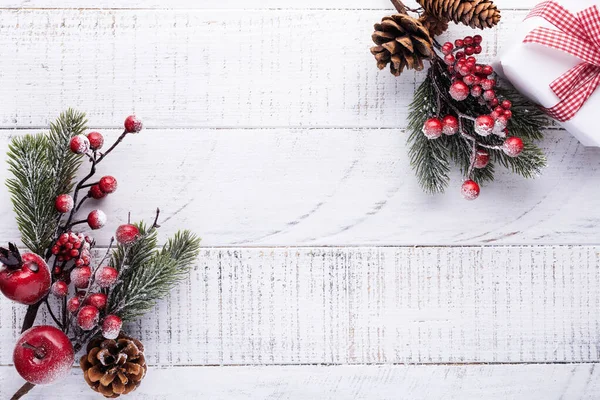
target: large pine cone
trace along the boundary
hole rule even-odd
[[[143,352],[144,348],[139,340],[121,335],[115,340],[106,340],[100,337],[92,340],[87,347],[87,355],[81,356],[80,365],[84,373],[84,378],[91,388],[108,398],[116,398],[123,394],[127,394],[137,389],[145,375],[147,368]]]
[[[370,49],[377,61],[377,65],[379,69],[383,69],[390,62],[390,70],[393,75],[398,76],[403,72],[404,68],[419,70],[423,69],[423,60],[431,58],[434,54],[432,40],[428,31],[417,19],[405,14],[397,14],[383,18],[381,23],[374,24],[375,31],[372,36],[372,38],[376,45]]]
[[[472,28],[490,28],[496,25],[500,19],[500,12],[491,0],[418,0],[417,1],[424,9],[428,13],[440,19],[452,20],[456,23],[461,23],[469,26]]]
[[[440,19],[428,13],[423,13],[418,21],[422,23],[424,27],[428,30],[431,37],[438,36],[445,32],[448,28],[448,19]]]

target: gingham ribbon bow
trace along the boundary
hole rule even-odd
[[[576,57],[583,61],[550,83],[550,87],[560,100],[558,104],[545,110],[548,114],[559,121],[564,122],[574,117],[579,110],[600,84],[600,11],[596,5],[579,12],[575,15],[554,1],[546,1],[536,6],[526,18],[542,17],[560,30],[554,30],[542,27],[537,28],[528,34],[523,43],[535,43],[563,51]]]

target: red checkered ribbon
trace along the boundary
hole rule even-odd
[[[559,121],[564,122],[574,117],[579,110],[600,84],[600,11],[596,5],[579,12],[575,15],[554,1],[546,1],[536,6],[526,18],[539,17],[543,18],[554,25],[558,30],[541,27],[535,29],[526,36],[523,43],[536,43],[571,54],[583,61],[550,83],[550,87],[560,100],[558,104],[544,110],[550,115]]]

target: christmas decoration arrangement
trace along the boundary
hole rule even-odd
[[[411,9],[398,0],[391,0],[398,13],[384,18],[376,24],[372,39],[376,45],[370,48],[379,69],[385,69],[389,63],[391,73],[397,77],[407,70],[422,70],[428,65],[426,78],[416,91],[409,110],[408,123],[411,164],[423,189],[430,193],[443,192],[449,183],[450,163],[457,164],[465,178],[460,191],[465,199],[474,200],[480,195],[480,183],[493,180],[496,166],[501,165],[527,178],[539,175],[546,162],[545,155],[534,143],[542,138],[541,130],[546,121],[542,112],[518,93],[513,87],[499,81],[492,66],[478,62],[477,57],[482,51],[483,38],[477,34],[441,44],[434,37],[446,32],[450,21],[481,29],[494,27],[500,21],[500,12],[490,0],[417,0],[421,8]]]
[[[595,126],[596,115],[600,105],[600,91],[596,90],[600,85],[600,9],[596,0],[578,0],[576,1],[545,1],[535,6],[522,23],[516,26],[513,40],[508,40],[495,65],[501,75],[507,79],[522,93],[536,103],[541,105],[547,114],[556,120],[584,145],[600,147],[600,134]]]
[[[92,233],[106,224],[107,216],[100,208],[79,216],[82,205],[114,195],[118,188],[117,179],[109,175],[97,178],[96,173],[101,163],[127,136],[139,133],[143,124],[134,115],[126,118],[123,132],[111,146],[104,146],[104,136],[97,132],[87,132],[84,113],[68,110],[60,116],[47,133],[14,137],[9,145],[8,164],[13,177],[7,183],[24,247],[20,250],[13,242],[0,249],[0,292],[10,300],[28,306],[22,328],[22,333],[13,350],[14,367],[26,382],[13,396],[13,400],[20,399],[36,386],[50,384],[67,375],[73,365],[76,353],[86,348],[79,361],[85,381],[91,389],[108,398],[115,398],[133,391],[141,384],[148,368],[144,356],[144,347],[138,339],[128,336],[123,330],[123,323],[137,319],[147,312],[179,282],[185,279],[199,252],[200,239],[187,230],[177,232],[163,247],[158,246],[157,233],[160,212],[157,208],[152,225],[129,222],[118,227],[107,249],[98,249]],[[47,311],[54,325],[35,325],[36,317],[42,306]],[[88,173],[75,184],[75,176],[85,160],[89,165]]]

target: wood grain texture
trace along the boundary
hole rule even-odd
[[[424,73],[408,73],[397,79],[387,71],[379,71],[369,50],[373,25],[387,13],[378,10],[86,10],[0,10],[0,47],[3,55],[0,59],[0,128],[21,128],[44,127],[67,107],[74,106],[88,113],[91,126],[120,128],[124,117],[134,111],[144,119],[147,127],[164,128],[221,127],[347,127],[401,128],[406,126],[407,107],[417,84],[423,79]],[[510,37],[509,32],[525,17],[525,11],[507,11],[498,30],[485,30],[484,61],[491,61],[500,45]],[[458,26],[452,30],[453,38],[473,33],[471,29]]]
[[[107,245],[117,226],[126,220],[128,211],[133,211],[133,220],[152,219],[156,206],[163,210],[161,237],[165,237],[184,227],[199,233],[207,246],[306,245],[435,245],[490,244],[597,244],[600,211],[596,205],[597,189],[600,185],[600,150],[582,147],[564,131],[549,131],[544,145],[549,157],[549,166],[538,180],[525,180],[506,171],[497,175],[497,181],[484,187],[479,199],[472,203],[465,202],[459,194],[461,179],[456,171],[446,195],[431,196],[422,193],[407,159],[406,134],[399,130],[312,129],[199,129],[195,130],[147,130],[136,136],[131,136],[99,167],[98,175],[111,174],[119,180],[118,192],[99,202],[92,201],[80,215],[84,219],[90,209],[100,207],[110,216],[106,227],[93,233],[100,245]],[[0,241],[17,240],[19,236],[7,191],[0,191]],[[31,131],[0,131],[0,165],[5,165],[4,159],[10,136]],[[103,131],[111,141],[119,134],[115,131]],[[7,179],[7,171],[3,167],[0,171],[0,181]],[[458,218],[468,208],[470,218]]]
[[[150,367],[147,377],[137,391],[127,396],[127,399],[161,400],[170,399],[245,400],[249,399],[294,400],[318,399],[323,400],[474,400],[597,400],[600,396],[600,369],[597,364],[576,364],[572,365],[510,365],[432,366],[304,366],[250,367],[190,367],[159,369]],[[87,387],[79,370],[74,370],[70,379],[46,388],[35,388],[26,399],[61,400],[65,399],[96,400],[100,398]],[[11,367],[0,367],[0,397],[6,398],[18,388],[19,377]]]
[[[140,322],[127,326],[128,332],[146,342],[148,363],[162,366],[300,364],[480,363],[599,362],[600,320],[597,310],[600,304],[600,247],[543,247],[349,248],[203,249],[189,280],[176,289],[170,297]],[[0,303],[0,348],[10,349],[15,341],[24,309],[3,299]],[[11,364],[10,351],[0,351],[0,365]]]

